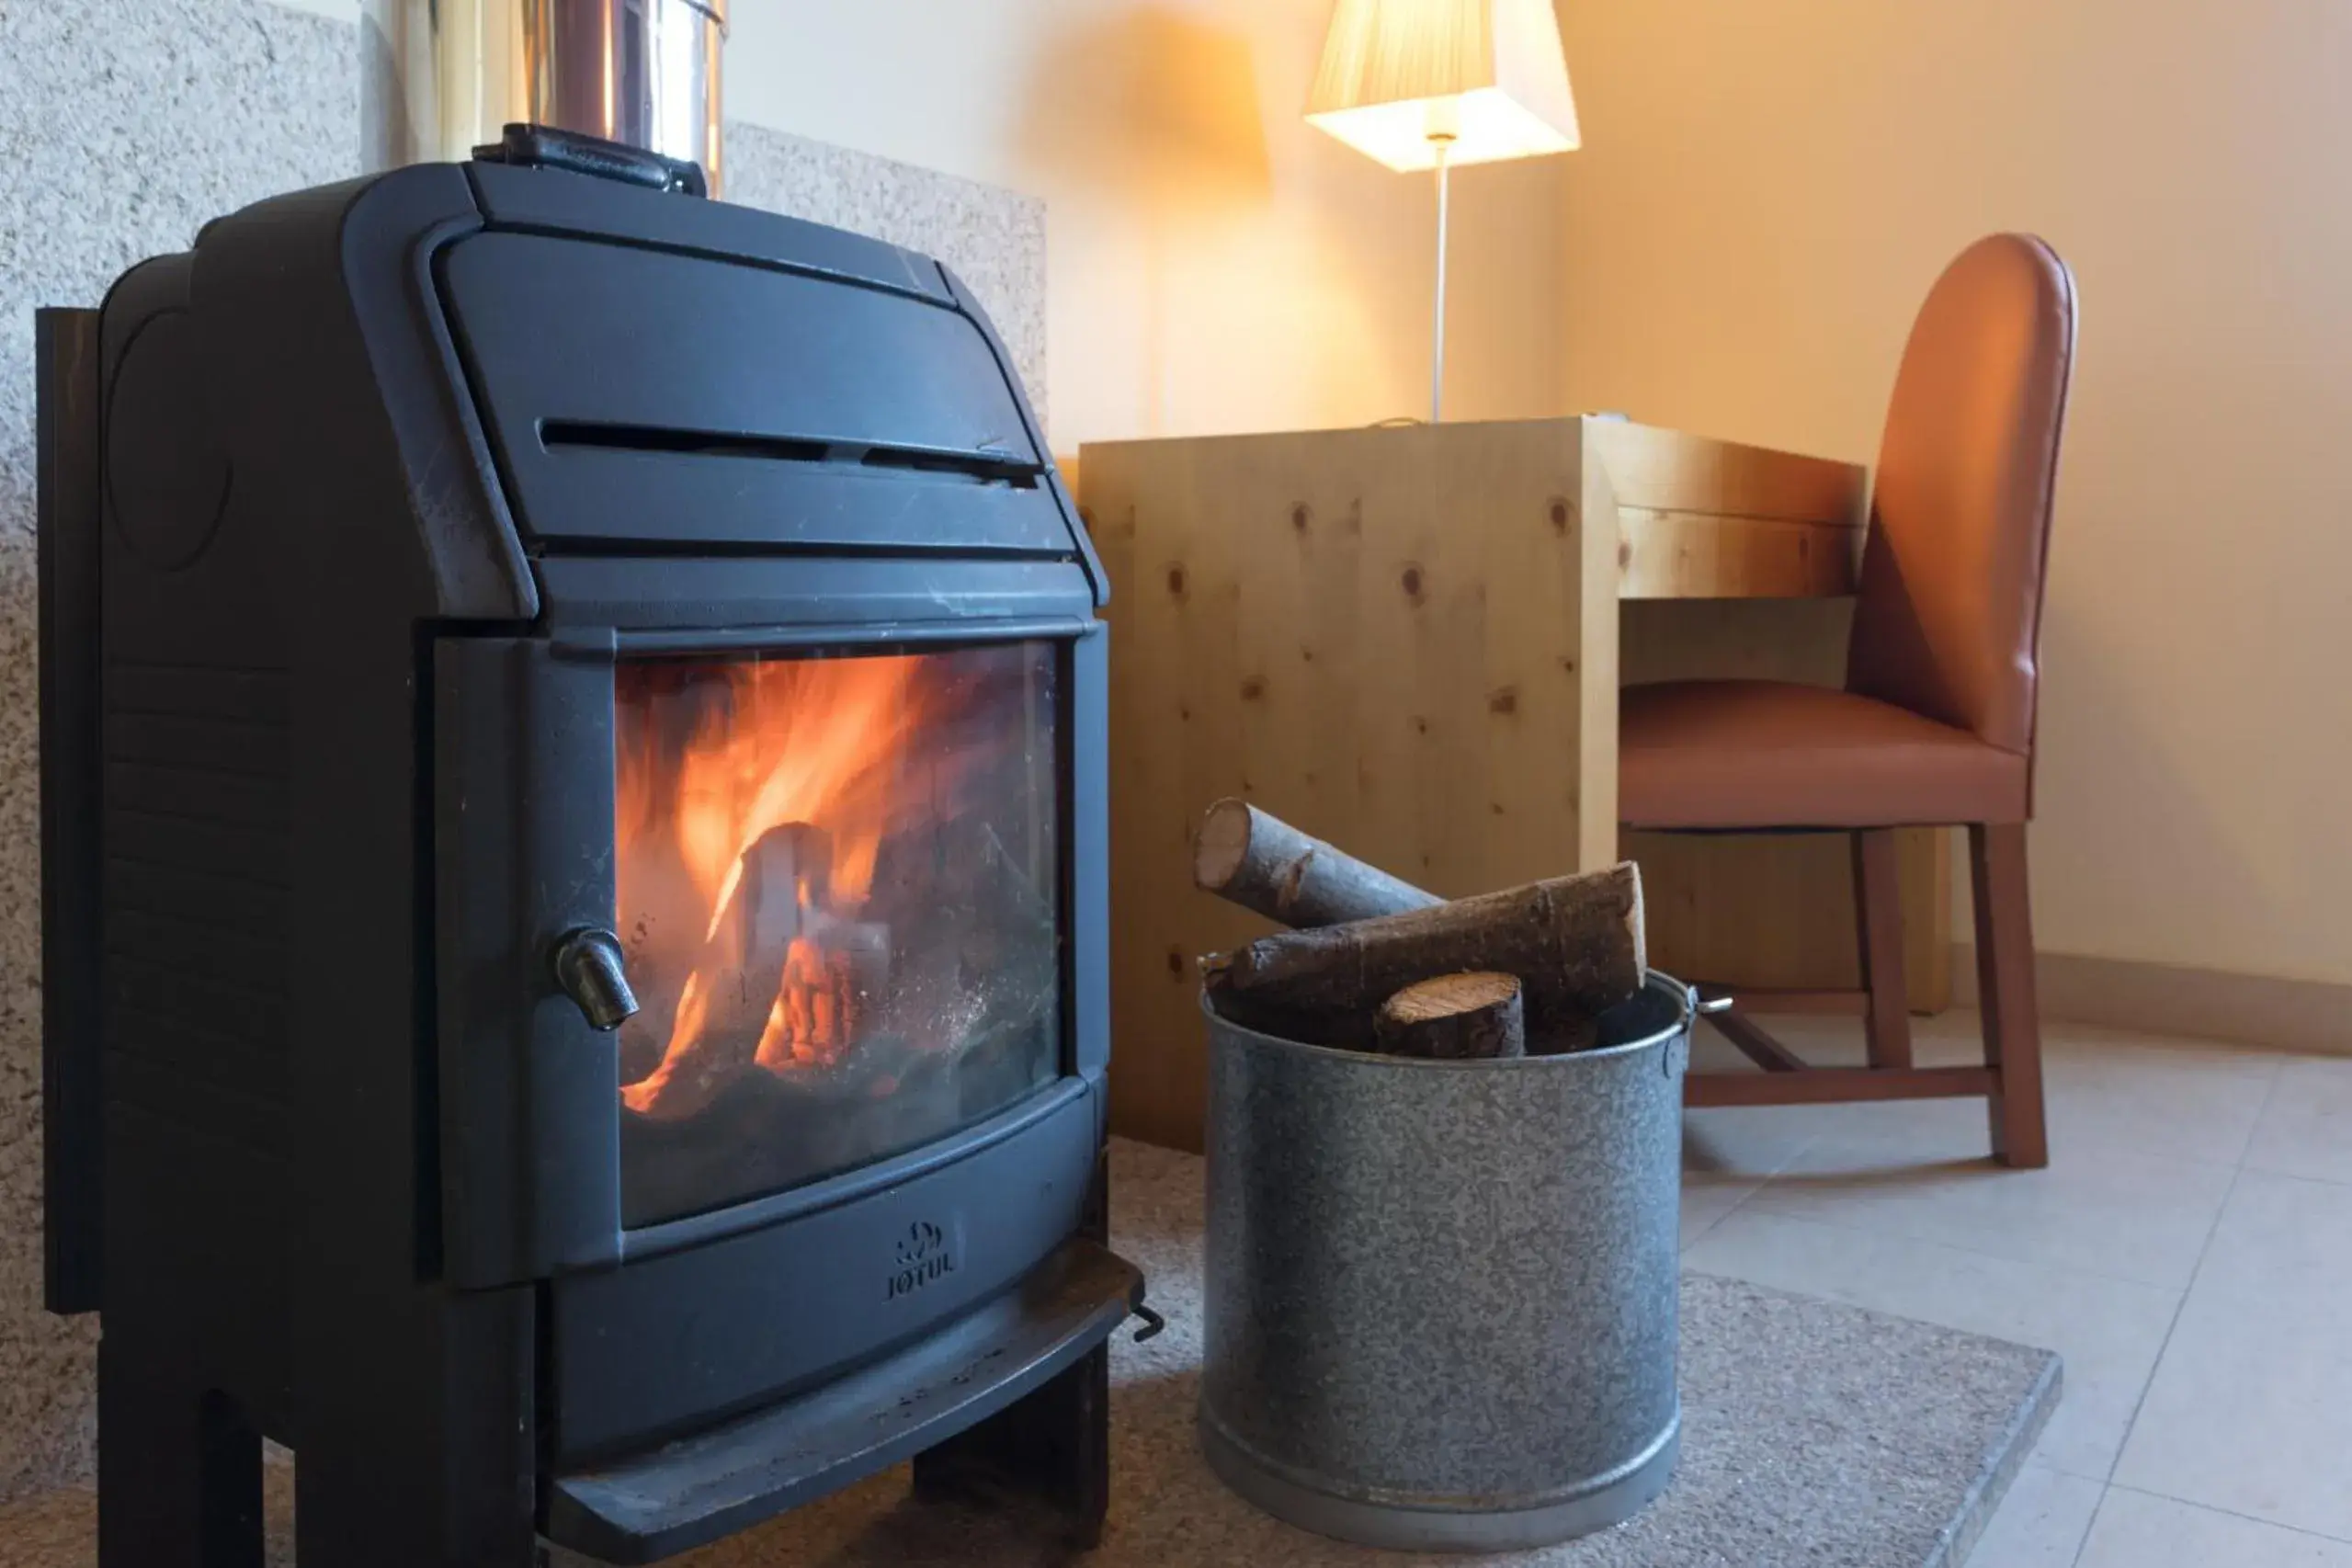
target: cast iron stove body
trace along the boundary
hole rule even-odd
[[[960,283],[934,261],[870,240],[677,193],[519,162],[424,166],[256,204],[121,278],[100,310],[42,319],[45,833],[51,1304],[101,1307],[101,1557],[106,1568],[247,1568],[259,1562],[260,1438],[295,1449],[300,1560],[321,1568],[523,1568],[541,1538],[617,1563],[657,1560],[914,1455],[926,1487],[1006,1480],[1051,1499],[1084,1539],[1104,1507],[1106,1338],[1141,1300],[1141,1278],[1105,1249],[1106,830],[1103,580],[1000,344]]]

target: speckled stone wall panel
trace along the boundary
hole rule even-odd
[[[347,177],[357,171],[358,86],[351,27],[249,0],[0,0],[0,1497],[87,1474],[93,1452],[93,1324],[58,1322],[41,1312],[34,426],[31,356],[36,306],[95,304],[121,270],[148,256],[185,248],[205,220],[276,192]]]
[[[977,297],[1002,337],[1042,419],[1046,412],[1046,225],[1042,200],[753,125],[732,123],[726,146],[728,199],[851,230],[933,256],[953,268]]]
[[[347,177],[359,171],[359,88],[355,26],[253,0],[0,0],[0,1501],[88,1477],[93,1455],[94,1325],[52,1320],[40,1310],[40,1144],[33,312],[40,305],[91,305],[129,265],[188,245],[203,222],[267,195]],[[1044,401],[1044,217],[1032,199],[752,126],[730,127],[733,199],[860,231],[942,256],[967,280],[991,313],[1041,410]]]

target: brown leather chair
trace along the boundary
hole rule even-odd
[[[1995,1155],[2013,1166],[2047,1164],[2024,830],[2030,814],[2039,637],[2050,514],[2076,334],[2075,286],[2064,263],[2038,238],[2001,234],[1974,244],[1948,267],[1923,306],[1905,350],[1885,426],[1843,690],[1767,681],[1696,680],[1629,687],[1622,695],[1620,814],[1627,826],[1665,831],[1843,831],[1853,838],[1868,1061],[1866,1069],[1812,1069],[1738,1009],[1718,1017],[1727,1037],[1766,1072],[1692,1074],[1686,1096],[1690,1105],[1788,1103],[1984,1095]],[[1983,1068],[1915,1068],[1904,990],[1895,829],[1918,824],[1968,827],[1985,1055]]]

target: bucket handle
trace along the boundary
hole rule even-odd
[[[1699,1018],[1717,1016],[1732,1010],[1735,1000],[1729,994],[1703,998],[1698,985],[1686,984],[1687,1003],[1693,1027]],[[1681,1033],[1679,1054],[1671,1049],[1665,1057],[1664,1069],[1669,1078],[1673,1077],[1678,1069],[1687,1070],[1692,1043],[1690,1028],[1685,1028]]]

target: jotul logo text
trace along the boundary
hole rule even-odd
[[[958,1262],[948,1232],[933,1221],[919,1221],[913,1223],[896,1244],[894,1258],[897,1267],[887,1282],[886,1300],[894,1300],[910,1294],[955,1270]]]

